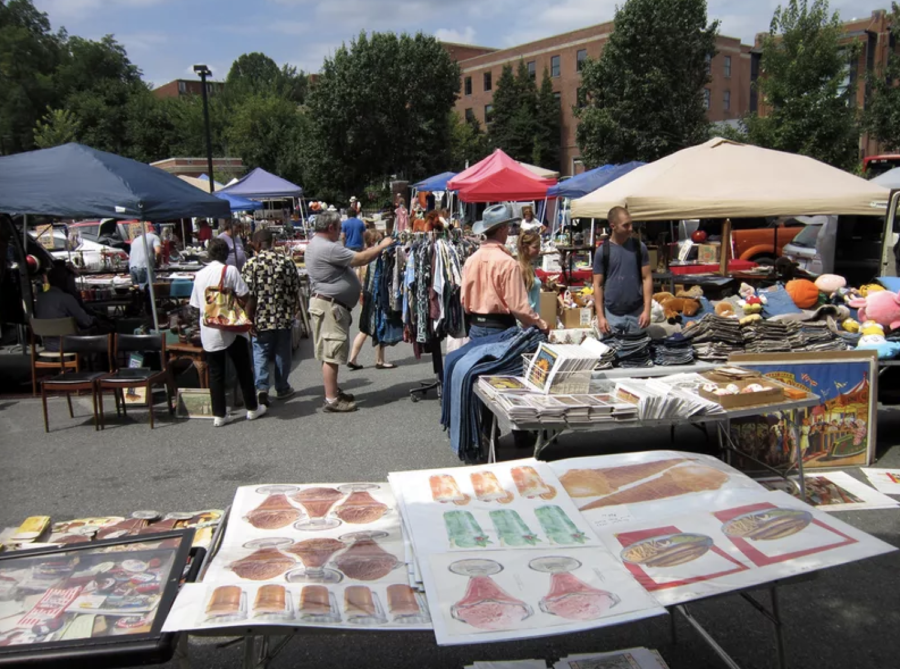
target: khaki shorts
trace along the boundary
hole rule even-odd
[[[310,301],[309,312],[313,334],[316,359],[322,362],[342,365],[347,363],[349,356],[349,332],[352,319],[350,311],[341,305],[313,297]]]

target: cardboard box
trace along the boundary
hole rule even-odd
[[[700,387],[699,393],[703,398],[719,404],[725,409],[735,409],[776,404],[784,400],[784,389],[770,380],[759,376],[748,378],[744,380],[736,380],[721,376],[711,372],[702,375],[713,383],[723,386],[733,384],[742,389],[752,384],[761,384],[767,387],[767,390],[751,393],[732,395],[725,395],[719,396]]]
[[[558,304],[556,292],[541,291],[538,312],[540,316],[548,325],[550,329],[556,329],[557,321],[557,310]]]
[[[701,264],[714,264],[719,262],[719,257],[720,245],[714,244],[702,244],[698,246],[698,262]]]
[[[568,308],[560,310],[559,318],[562,329],[573,329],[586,328],[590,327],[593,316],[593,308]]]

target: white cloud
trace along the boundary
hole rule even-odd
[[[85,12],[112,7],[150,7],[170,1],[168,0],[35,0],[35,6],[42,11],[46,12],[55,23],[62,19],[86,19]]]
[[[435,31],[434,36],[439,40],[443,42],[450,42],[460,44],[475,44],[475,40],[476,30],[471,26],[466,26],[462,32],[454,29],[448,29],[442,28]]]
[[[138,33],[127,33],[114,35],[116,39],[125,46],[127,51],[150,51],[154,50],[168,41],[168,37],[163,33],[151,32],[142,32]]]

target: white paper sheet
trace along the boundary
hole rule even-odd
[[[674,451],[653,451],[559,460],[549,464],[585,518],[591,522],[595,530],[629,523],[706,510],[714,503],[728,503],[727,499],[742,500],[744,491],[761,492],[765,489],[743,473],[710,456]]]
[[[804,476],[808,503],[825,512],[884,509],[899,507],[900,503],[884,494],[868,486],[845,472],[823,472],[821,473],[808,473]],[[778,490],[799,498],[800,496],[798,478],[793,475],[788,481],[779,476],[757,480],[760,484],[771,490]]]
[[[900,495],[900,468],[891,469],[883,468],[861,468],[860,471],[864,473],[875,488],[880,492],[891,495]]]
[[[667,665],[657,651],[641,647],[606,653],[586,654],[578,654],[569,656],[554,665],[554,669],[669,669]]]
[[[567,549],[488,551],[432,554],[424,574],[438,644],[447,645],[521,639],[593,629],[663,614],[664,610],[640,587],[616,559],[600,547]]]

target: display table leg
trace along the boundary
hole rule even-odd
[[[249,635],[244,638],[244,648],[243,669],[256,669],[256,637]]]
[[[176,642],[174,657],[178,665],[179,669],[191,669],[191,664],[189,656],[189,645],[188,641],[189,637],[188,633],[180,633]]]
[[[725,664],[731,669],[741,669],[740,665],[721,647],[711,635],[693,616],[688,610],[686,605],[677,605],[673,609],[682,614],[686,620],[700,635],[707,644]]]
[[[498,418],[492,411],[491,416],[491,422],[489,442],[488,464],[496,463],[496,452],[498,424]]]
[[[772,585],[770,589],[771,604],[772,610],[773,624],[775,628],[777,651],[778,655],[779,669],[786,669],[787,665],[786,662],[783,632],[783,626],[780,617],[777,588],[777,585]]]

